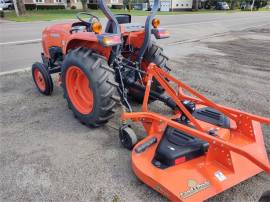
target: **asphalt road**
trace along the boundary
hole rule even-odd
[[[230,31],[239,31],[251,27],[257,26],[270,27],[270,12],[254,12],[252,13],[244,12],[242,13],[226,13],[204,14],[188,14],[169,16],[159,16],[162,26],[167,28],[171,32],[171,37],[168,39],[160,42],[165,48],[165,52],[176,57],[175,45],[178,43],[186,43],[219,35],[228,33]],[[0,71],[2,72],[25,68],[31,66],[33,62],[40,60],[41,45],[40,43],[41,33],[43,28],[51,24],[58,23],[64,21],[56,21],[38,22],[24,23],[6,22],[0,21],[0,57]],[[132,22],[138,22],[143,23],[146,17],[134,17]],[[103,18],[102,23],[106,22]]]

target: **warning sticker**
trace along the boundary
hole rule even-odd
[[[216,173],[214,174],[217,179],[222,182],[223,181],[227,179],[225,175],[220,171],[216,171],[218,172],[214,172]]]

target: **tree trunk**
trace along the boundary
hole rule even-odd
[[[15,10],[17,16],[25,15],[26,13],[25,5],[24,4],[23,0],[13,0],[13,2]]]
[[[88,10],[87,9],[87,0],[81,0],[83,12],[84,11]]]
[[[147,0],[147,10],[150,11],[151,10],[150,1],[151,0]]]
[[[194,4],[193,8],[196,12],[197,10],[198,12],[199,0],[193,0],[193,6]]]
[[[235,5],[234,7],[235,2],[234,4],[234,2],[236,1],[232,0],[231,4],[231,8],[229,9],[234,10]]]
[[[130,13],[131,9],[131,0],[128,0],[128,10]]]
[[[250,10],[251,9],[252,12],[253,10],[255,0],[253,0],[252,3]]]
[[[21,14],[21,15],[25,15],[26,14],[26,10],[23,0],[17,0],[18,2],[18,10],[20,10]]]

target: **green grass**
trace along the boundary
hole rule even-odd
[[[80,12],[82,10],[66,10],[55,9],[53,10],[49,10],[27,11],[27,14],[23,16],[19,17],[17,17],[14,11],[5,13],[5,19],[8,20],[20,22],[31,21],[45,21],[61,19],[73,19],[76,13]],[[88,12],[92,13],[92,14],[100,17],[103,16],[103,15],[100,10],[88,10]],[[146,15],[146,12],[140,11],[135,11],[134,13],[132,12],[133,15]],[[119,13],[122,11],[120,10],[114,10],[114,13]]]
[[[27,14],[23,16],[19,17],[17,17],[14,11],[9,12],[5,12],[5,19],[7,20],[19,22],[43,21],[57,20],[62,19],[74,19],[76,13],[82,11],[80,10],[60,10],[54,9],[56,10],[43,10],[27,11]],[[205,10],[200,10],[198,11],[192,11],[170,12],[158,12],[158,15],[176,15],[185,14],[204,13],[221,13],[219,12],[228,13],[239,12],[239,10],[227,11]],[[118,13],[128,13],[134,16],[144,16],[148,14],[148,12],[147,11],[143,11],[133,10],[129,13],[128,11],[124,10],[116,9],[112,9],[113,13],[117,14]],[[103,17],[102,11],[98,10],[89,10],[87,11],[99,17]],[[270,11],[270,9],[262,9],[265,10]]]

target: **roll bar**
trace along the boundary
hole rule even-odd
[[[107,6],[105,0],[98,0],[98,3],[99,7],[102,11],[109,21],[111,21],[113,29],[113,33],[118,34],[120,34],[120,30],[118,21],[116,19],[110,10]]]
[[[136,61],[139,65],[140,64],[143,58],[143,56],[148,46],[151,39],[151,25],[152,21],[155,16],[159,6],[160,0],[154,0],[154,4],[152,9],[150,13],[147,17],[145,24],[145,35],[143,44],[136,59]]]
[[[151,39],[151,25],[152,21],[155,16],[159,6],[160,0],[154,0],[154,4],[152,9],[150,13],[147,17],[145,24],[145,35],[143,44],[136,59],[136,61],[139,65],[140,64],[143,58],[143,56],[148,46]],[[120,30],[118,21],[116,19],[110,10],[107,6],[105,0],[98,0],[99,7],[102,11],[109,21],[111,21],[113,29],[113,33],[118,34],[120,34]]]

